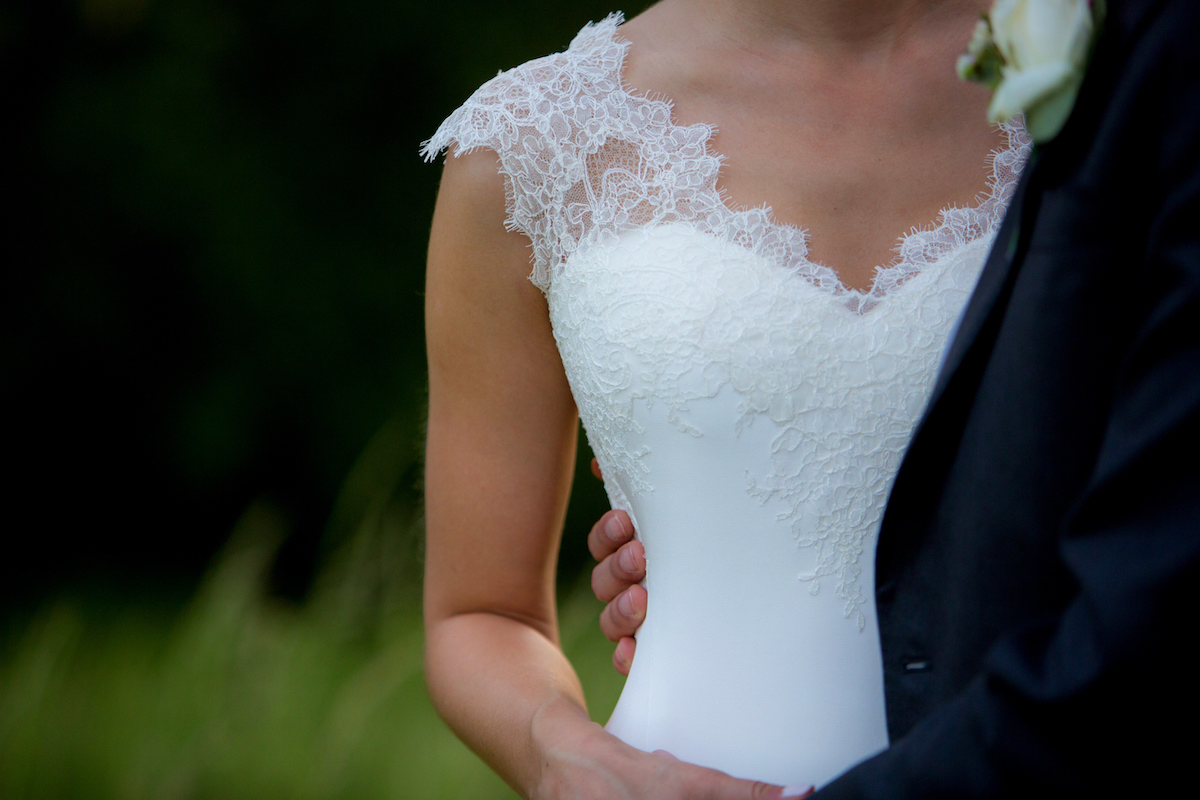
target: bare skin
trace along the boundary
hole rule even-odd
[[[559,647],[554,601],[554,569],[574,458],[576,411],[551,332],[545,300],[529,280],[529,241],[504,229],[504,188],[494,153],[479,152],[447,160],[431,234],[425,307],[431,384],[426,479],[428,533],[425,591],[427,681],[436,707],[457,734],[525,797],[776,799],[782,790],[628,747],[589,720],[579,682]],[[801,223],[811,233],[811,256],[835,268],[846,286],[866,288],[877,265],[890,262],[897,234],[927,223],[948,203],[969,204],[984,187],[986,156],[999,142],[983,120],[987,95],[955,81],[951,64],[967,40],[982,3],[951,0],[665,0],[620,30],[632,43],[625,75],[627,85],[673,98],[677,123],[712,122],[720,131],[712,145],[727,158],[720,182],[734,205],[771,204],[779,221]],[[635,584],[646,566],[627,517],[612,511],[602,522],[617,520],[616,536],[594,530],[588,544],[600,562],[592,584],[609,605],[601,624],[619,642],[645,608],[645,593]]]
[[[626,745],[589,720],[579,681],[559,648],[554,601],[554,568],[573,466],[577,415],[551,335],[544,298],[528,280],[527,241],[503,229],[504,192],[493,154],[479,153],[448,161],[434,218],[429,259],[426,307],[430,371],[430,407],[426,475],[427,531],[425,598],[427,684],[439,712],[456,733],[518,791],[530,798],[710,798],[714,800],[777,800],[782,789],[681,762],[664,753],[647,754]]]
[[[929,226],[947,204],[971,205],[986,186],[988,155],[1003,143],[986,119],[987,89],[958,80],[953,67],[983,6],[978,0],[937,2],[858,0],[820,0],[731,3],[726,0],[669,1],[656,5],[620,29],[632,43],[624,75],[627,86],[671,98],[677,124],[712,123],[718,128],[711,146],[726,158],[718,182],[732,206],[770,205],[777,220],[808,230],[810,258],[834,268],[848,288],[869,289],[878,266],[893,263],[898,237],[915,227]]]

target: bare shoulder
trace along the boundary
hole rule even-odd
[[[540,291],[527,280],[531,267],[530,242],[523,234],[506,229],[506,187],[495,151],[480,149],[460,155],[452,154],[447,158],[433,218],[427,269],[427,321],[432,333],[451,335],[455,330],[443,331],[435,326],[444,319],[485,312],[495,322],[498,315],[545,316],[545,306]]]
[[[625,84],[631,88],[673,97],[686,91],[689,76],[695,71],[692,63],[699,49],[698,40],[706,35],[705,25],[696,16],[683,13],[669,0],[656,4],[619,27],[618,35],[630,44],[624,67]]]
[[[685,50],[689,43],[679,41],[680,35],[692,32],[685,29],[693,26],[696,22],[696,14],[676,0],[662,0],[621,25],[619,31],[622,37],[637,44],[638,48],[659,49],[671,49],[673,45]]]

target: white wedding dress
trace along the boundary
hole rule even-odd
[[[638,95],[621,83],[625,51],[616,15],[582,30],[567,51],[525,64],[488,82],[443,124],[423,149],[428,159],[453,144],[459,154],[483,147],[497,152],[509,192],[509,225],[533,241],[533,282],[545,292],[562,361],[613,506],[628,511],[646,548],[649,607],[631,672],[607,729],[628,743],[745,777],[783,784],[819,785],[888,745],[872,583],[875,539],[890,484],[931,388],[943,346],[976,280],[1029,146],[1023,129],[1007,128],[1009,147],[995,153],[990,193],[973,208],[946,208],[935,227],[903,236],[896,264],[881,270],[870,293],[847,290],[831,269],[807,260],[804,232],[775,222],[768,208],[730,209],[716,188],[721,158],[710,151],[711,126],[675,126],[669,101]]]

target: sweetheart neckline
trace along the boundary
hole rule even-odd
[[[627,239],[634,236],[655,238],[670,233],[698,237],[725,247],[736,248],[749,257],[762,262],[764,269],[779,270],[778,280],[785,282],[796,281],[798,286],[805,286],[812,295],[841,309],[852,318],[869,316],[846,307],[843,294],[832,292],[795,270],[782,267],[776,260],[736,241],[730,241],[715,233],[699,229],[693,223],[681,221],[653,224],[636,228],[618,234],[615,240],[599,241],[582,245],[565,260],[565,268],[580,260],[595,259],[595,252],[628,245]],[[936,280],[936,276],[925,269],[915,271],[907,280],[896,285],[886,296],[892,297],[919,290],[922,280]],[[980,236],[964,243],[963,251],[975,245],[984,237]],[[844,287],[847,292],[857,292],[865,298],[866,293]],[[788,223],[778,223],[782,227]],[[882,304],[876,303],[872,308]]]

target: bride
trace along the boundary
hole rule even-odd
[[[430,693],[449,726],[523,795],[533,797],[778,797],[767,785],[818,786],[888,745],[872,582],[875,533],[899,459],[930,390],[943,345],[978,275],[1027,149],[1021,129],[986,124],[987,92],[957,80],[953,67],[982,9],[979,0],[664,0],[625,25],[617,15],[583,29],[566,51],[503,73],[479,89],[425,144],[426,157],[450,149],[432,226],[427,289],[430,406],[427,453],[426,662]],[[651,604],[624,692],[606,729],[590,722],[578,680],[558,647],[554,599],[555,561],[572,472],[577,413],[582,419],[614,507],[626,511],[642,536]]]

